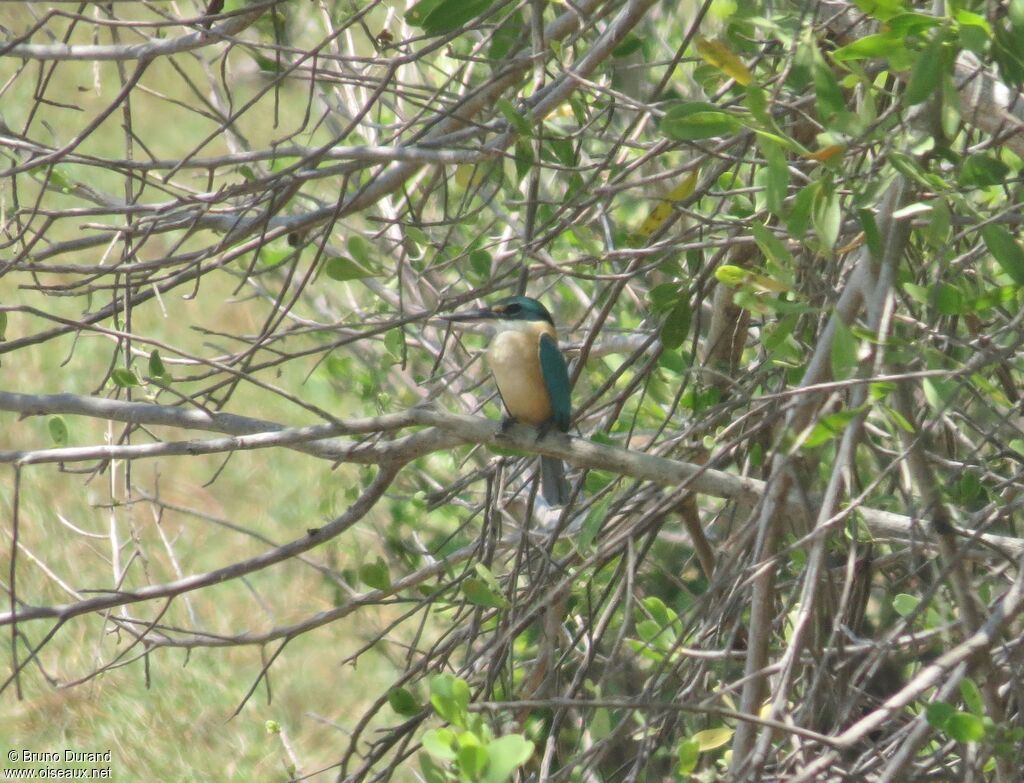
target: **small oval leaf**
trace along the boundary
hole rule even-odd
[[[748,86],[753,80],[752,74],[745,64],[732,52],[726,44],[719,40],[710,40],[702,38],[698,38],[696,46],[698,53],[706,62],[720,70],[741,85]]]
[[[462,591],[468,601],[472,604],[486,608],[507,608],[509,604],[504,597],[490,588],[484,579],[470,577],[464,580],[462,584]]]
[[[337,281],[347,281],[361,279],[373,276],[374,273],[364,268],[351,259],[339,256],[329,258],[326,263],[325,271],[328,277]]]
[[[48,421],[48,428],[51,438],[56,445],[61,446],[67,445],[68,441],[68,429],[65,420],[60,416],[51,416]]]
[[[134,371],[124,368],[117,368],[112,371],[111,375],[111,379],[115,385],[124,388],[128,387],[139,386],[140,382]]]
[[[388,702],[393,711],[400,715],[407,716],[417,715],[421,711],[421,706],[417,701],[410,691],[404,688],[398,687],[390,690],[387,696]]]
[[[660,131],[669,138],[677,140],[699,140],[735,134],[742,127],[736,118],[712,104],[701,102],[693,102],[676,105],[670,108],[659,124]]]
[[[720,727],[696,732],[691,738],[697,742],[700,751],[703,752],[717,748],[722,746],[729,742],[733,735],[734,729],[727,727]]]
[[[1024,251],[1005,227],[995,224],[988,224],[981,229],[981,235],[984,242],[989,251],[1003,270],[1019,285],[1024,285]]]

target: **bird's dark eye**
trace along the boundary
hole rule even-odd
[[[506,315],[514,315],[518,314],[521,310],[521,306],[518,304],[511,304],[506,307],[504,311]]]

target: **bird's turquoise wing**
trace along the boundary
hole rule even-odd
[[[571,417],[570,386],[568,371],[565,360],[555,340],[547,333],[540,336],[539,347],[539,354],[541,369],[545,384],[551,400],[554,421],[559,430],[565,432],[569,430]]]

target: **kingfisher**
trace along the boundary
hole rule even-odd
[[[558,346],[557,334],[551,314],[538,300],[524,296],[510,296],[496,302],[491,306],[442,317],[451,322],[488,322],[494,325],[496,333],[487,350],[487,361],[508,415],[503,423],[503,430],[517,421],[538,427],[542,436],[553,427],[568,433],[571,417],[570,384],[566,362]],[[542,455],[541,460],[541,493],[549,506],[562,506],[568,501],[569,489],[562,460]]]

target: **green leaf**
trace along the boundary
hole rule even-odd
[[[111,379],[115,385],[124,388],[128,387],[139,386],[140,382],[138,378],[132,370],[124,368],[117,368],[112,371],[111,375]]]
[[[887,406],[883,406],[883,409],[890,420],[897,426],[910,434],[915,432],[913,425],[900,413],[898,411]]]
[[[258,250],[257,257],[258,263],[265,266],[275,266],[282,263],[296,254],[296,249],[288,246],[276,247],[269,245],[265,245]]]
[[[901,36],[905,39],[909,36],[923,37],[927,31],[940,25],[944,20],[940,17],[928,14],[912,12],[898,14],[890,19],[887,26],[890,31]]]
[[[788,192],[790,177],[788,166],[783,148],[778,144],[759,137],[759,145],[767,161],[765,172],[765,199],[769,210],[775,214],[781,216],[783,211],[784,200]]]
[[[962,474],[957,486],[956,495],[958,502],[965,504],[972,511],[979,507],[978,502],[984,503],[985,497],[985,490],[978,476],[973,473],[966,472]]]
[[[547,140],[544,146],[545,150],[554,155],[555,159],[564,166],[569,167],[575,166],[579,160],[573,143],[570,139],[564,138],[552,138]]]
[[[643,604],[646,610],[650,613],[653,620],[662,628],[677,624],[678,620],[678,615],[664,603],[662,599],[656,596],[651,596],[643,600]]]
[[[491,570],[485,564],[477,562],[474,566],[474,570],[483,581],[494,591],[500,593],[501,589],[500,583]]]
[[[470,265],[474,272],[481,278],[486,279],[490,277],[492,265],[492,257],[489,252],[482,250],[474,250],[469,255],[469,259]]]
[[[956,711],[953,705],[939,701],[927,704],[926,709],[926,717],[928,724],[935,728],[943,729],[947,721]]]
[[[495,102],[495,106],[519,135],[526,137],[530,137],[533,132],[532,126],[527,119],[520,114],[510,100],[504,98],[500,98]]]
[[[883,245],[880,232],[873,213],[867,209],[859,209],[857,214],[865,236],[865,242],[873,258],[877,260],[881,260],[883,253]]]
[[[789,339],[796,325],[798,316],[794,314],[786,316],[767,329],[763,341],[763,345],[770,358],[785,358],[780,356],[776,357],[776,353],[785,353],[789,343],[794,342]]]
[[[791,254],[782,241],[772,231],[762,224],[755,222],[750,225],[756,243],[768,259],[782,269],[788,269],[792,267],[793,259]]]
[[[682,290],[679,283],[671,282],[667,283],[662,283],[653,287],[648,293],[648,299],[651,304],[651,309],[656,313],[663,313],[668,311],[675,305],[681,294]]]
[[[514,45],[518,40],[523,29],[523,22],[522,15],[519,11],[511,13],[494,32],[491,37],[491,41],[487,54],[488,59],[500,63],[504,61]]]
[[[380,590],[386,590],[391,587],[391,583],[388,566],[380,557],[373,563],[364,563],[359,569],[359,577],[362,582],[372,588]]]
[[[404,331],[400,328],[396,328],[388,331],[384,337],[384,345],[385,349],[391,358],[397,363],[401,362],[405,345],[405,338]]]
[[[992,28],[988,21],[984,16],[961,9],[954,14],[957,22],[961,25],[979,27],[987,35],[992,35]]]
[[[902,617],[907,617],[913,613],[919,605],[921,600],[919,597],[903,593],[895,595],[892,603],[895,611]]]
[[[994,28],[991,43],[991,56],[995,60],[1002,80],[1013,86],[1019,87],[1024,81],[1024,60],[1021,55],[1019,39],[1019,27],[1012,25],[1008,29],[1004,24],[999,24]]]
[[[807,449],[814,448],[835,438],[842,434],[850,422],[859,415],[858,409],[840,411],[826,416],[817,421],[813,429],[803,443],[803,448]]]
[[[941,413],[945,412],[948,407],[953,395],[953,388],[949,382],[943,381],[933,378],[924,378],[922,381],[922,388],[926,401],[936,412]]]
[[[593,544],[607,517],[610,504],[610,497],[605,499],[593,505],[589,510],[586,518],[581,526],[576,539],[576,547],[581,553],[589,554]]]
[[[677,775],[682,776],[686,776],[692,773],[696,768],[699,760],[700,750],[700,746],[699,742],[691,738],[680,740],[677,750]]]
[[[837,49],[831,53],[831,57],[835,62],[851,61],[872,58],[888,57],[894,50],[904,48],[904,36],[890,32],[886,32],[866,36]]]
[[[965,310],[965,300],[959,289],[954,286],[944,283],[940,283],[934,287],[935,303],[936,309],[943,315],[951,316],[962,314]]]
[[[884,22],[901,13],[905,10],[905,6],[901,0],[855,0],[854,4],[859,10]]]
[[[980,717],[969,713],[957,712],[948,718],[944,727],[948,735],[959,742],[976,742],[982,740],[985,735],[984,723]]]
[[[814,61],[812,72],[817,103],[818,115],[824,122],[846,110],[845,100],[842,89],[835,77],[832,70],[821,56],[816,54]]]
[[[456,760],[455,741],[455,733],[446,727],[425,732],[421,740],[424,750],[433,757],[445,761],[452,761]]]
[[[422,28],[427,35],[440,35],[457,29],[486,11],[494,4],[495,0],[421,0],[405,13],[405,21],[413,26]]]
[[[470,603],[481,607],[502,609],[508,607],[509,603],[503,596],[492,589],[485,580],[479,578],[471,577],[463,580],[461,587],[463,594]]]
[[[358,234],[352,234],[347,241],[347,248],[352,258],[358,264],[366,268],[370,268],[374,267],[372,246],[368,241]]]
[[[637,635],[645,642],[654,646],[665,648],[670,645],[666,643],[672,630],[654,621],[649,619],[638,622],[636,626]]]
[[[418,756],[420,763],[421,772],[426,783],[447,783],[448,778],[442,767],[437,766],[428,753],[420,753]],[[424,740],[424,746],[426,745]]]
[[[477,780],[488,764],[488,752],[479,742],[477,738],[467,732],[460,739],[460,746],[457,752],[457,761],[459,772],[469,780]],[[471,737],[474,741],[466,741]]]
[[[762,88],[753,84],[746,86],[745,95],[745,103],[748,109],[755,118],[767,129],[773,128],[774,124],[768,108],[768,101],[767,92]]]
[[[161,379],[167,378],[168,374],[158,350],[154,349],[149,356],[148,365],[148,375],[154,378]]]
[[[964,678],[959,685],[961,695],[968,710],[979,716],[984,716],[985,712],[984,704],[981,692],[979,688],[973,680],[969,678]]]
[[[805,235],[810,224],[810,219],[813,205],[820,187],[820,182],[813,182],[800,190],[795,198],[786,222],[790,234],[797,239],[802,240]]]
[[[410,691],[401,687],[397,687],[390,690],[387,695],[387,699],[391,709],[399,715],[410,716],[418,714],[421,710],[421,706]]]
[[[534,163],[533,151],[530,142],[520,139],[515,143],[514,162],[516,172],[517,182],[522,180],[525,175],[529,172]]]
[[[957,12],[958,22],[961,15],[966,15],[980,19],[984,22],[984,26],[961,21],[957,29],[958,42],[961,48],[966,49],[981,57],[987,57],[989,44],[992,37],[991,29],[984,17],[965,11]]]
[[[274,173],[295,167],[302,159],[296,156],[283,156],[273,158],[270,164],[270,171]],[[275,63],[273,67],[274,72],[283,70],[283,67],[279,66]]]
[[[703,752],[717,748],[722,746],[729,742],[734,733],[734,729],[727,727],[720,727],[696,732],[692,738],[698,745],[700,751]]]
[[[960,168],[959,173],[959,183],[966,186],[977,187],[985,187],[1002,184],[1005,180],[1010,171],[1009,167],[1000,159],[984,153],[977,153],[967,157]]]
[[[336,281],[350,281],[374,276],[374,273],[366,269],[347,257],[335,256],[327,259],[325,269],[327,276]]]
[[[811,220],[818,238],[826,248],[831,249],[837,240],[841,226],[841,211],[838,196],[832,187],[822,187],[816,192],[812,205]]]
[[[691,320],[691,309],[688,300],[681,297],[669,312],[661,328],[660,337],[662,344],[666,349],[673,350],[680,347],[688,334]]]
[[[923,231],[926,241],[936,248],[943,248],[947,244],[951,223],[951,210],[944,199],[935,199],[932,203],[931,217]]]
[[[640,36],[633,32],[629,32],[622,40],[612,51],[613,57],[625,57],[639,50],[643,44],[643,40]]]
[[[736,118],[715,106],[704,102],[694,102],[673,105],[659,123],[659,128],[664,135],[675,140],[697,140],[732,135],[738,132],[742,126]]]
[[[251,54],[260,71],[270,74],[277,73],[281,73],[284,69],[281,62],[273,58],[267,57],[261,54]],[[271,170],[275,171],[274,164],[271,164]]]
[[[989,251],[1003,270],[1019,285],[1024,285],[1024,251],[1005,227],[991,223],[981,228],[982,239]]]
[[[741,285],[746,281],[749,271],[742,267],[727,264],[723,264],[716,267],[714,274],[716,279],[723,284],[730,287],[736,287]]]
[[[470,695],[469,687],[466,681],[449,673],[444,673],[431,678],[431,703],[439,716],[453,725],[465,726]]]
[[[835,331],[833,337],[830,355],[831,366],[834,380],[845,380],[851,376],[859,363],[858,356],[859,342],[851,329],[841,319],[837,317]]]
[[[929,305],[930,301],[929,288],[908,282],[903,284],[903,288],[911,298],[923,305]]]
[[[911,72],[909,81],[903,95],[903,101],[905,105],[910,106],[921,103],[934,94],[938,88],[942,75],[943,50],[946,38],[945,27],[932,35],[931,39],[917,57]]]
[[[71,192],[78,185],[73,180],[62,172],[56,165],[51,171],[50,175],[49,184],[58,188],[61,192],[66,194]]]
[[[69,437],[69,432],[64,418],[60,416],[51,416],[47,423],[50,436],[52,440],[56,445],[61,446],[67,445]]]
[[[515,770],[527,762],[534,753],[534,743],[517,734],[512,734],[494,740],[487,745],[488,763],[482,779],[482,783],[506,783],[512,776]]]

